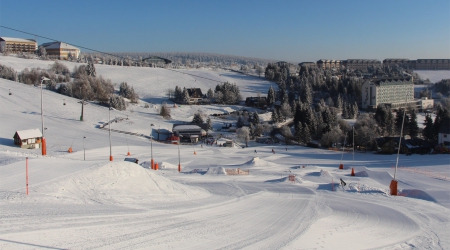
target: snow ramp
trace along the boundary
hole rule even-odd
[[[65,201],[79,203],[131,204],[137,202],[142,203],[168,200],[172,199],[177,200],[189,200],[208,196],[210,193],[203,189],[184,185],[170,180],[153,171],[145,169],[136,164],[128,162],[114,162],[80,172],[74,174],[51,182],[36,188],[35,192],[48,198],[54,198]]]

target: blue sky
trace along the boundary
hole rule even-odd
[[[107,52],[201,52],[245,56],[295,62],[314,61],[321,59],[368,59],[405,58],[413,59],[424,58],[450,58],[450,1],[446,0],[421,1],[413,0],[373,1],[369,0],[313,1],[293,0],[265,1],[235,0],[183,1],[152,1],[78,0],[74,1],[56,0],[33,1],[29,0],[0,0],[0,25],[67,42],[72,44]],[[0,27],[0,36],[31,38],[35,37]],[[37,38],[40,44],[49,40]]]

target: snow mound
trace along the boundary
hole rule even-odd
[[[226,171],[225,168],[221,167],[209,167],[205,174],[214,175],[226,175]]]
[[[356,167],[355,169],[355,176],[360,177],[367,177],[372,179],[384,185],[387,185],[393,178],[389,172],[385,171],[374,171],[369,169],[365,167],[361,168],[358,168],[358,172]]]
[[[243,164],[243,166],[254,166],[259,167],[270,166],[274,166],[275,164],[261,159],[258,157],[254,157],[253,159]]]
[[[157,174],[156,172],[147,170],[136,164],[128,162],[117,162],[95,167],[94,167],[40,186],[35,189],[36,193],[61,200],[72,202],[112,204],[126,204],[152,202],[156,200],[173,200],[175,196],[176,201],[208,196],[208,192],[200,188],[196,188],[177,183]]]
[[[162,169],[178,169],[178,165],[176,165],[166,162],[163,162],[159,163],[159,168]]]
[[[402,189],[398,194],[399,196],[403,196],[411,198],[420,199],[428,201],[436,202],[436,200],[434,198],[424,191],[415,189]]]
[[[323,178],[327,178],[331,179],[332,178],[331,174],[327,171],[325,170],[321,170],[319,174],[319,177]]]

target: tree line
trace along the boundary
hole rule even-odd
[[[133,103],[137,103],[139,98],[132,87],[125,82],[120,83],[119,94],[115,94],[113,83],[109,79],[105,79],[101,76],[97,77],[95,67],[93,63],[89,62],[85,65],[75,66],[72,72],[62,63],[55,61],[48,69],[34,68],[30,69],[26,68],[19,73],[10,67],[0,65],[0,77],[6,79],[23,83],[29,85],[36,85],[41,83],[42,76],[50,79],[43,82],[47,89],[55,91],[61,94],[80,99],[90,101],[97,101],[103,105],[109,105],[119,110],[126,110],[126,103],[124,98],[128,98]]]

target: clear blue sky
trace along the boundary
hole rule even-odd
[[[153,1],[149,0],[136,1],[96,0],[43,0],[39,1],[25,0],[0,0],[0,25],[32,33],[86,47],[108,52],[203,52],[254,57],[295,62],[314,61],[321,59],[368,59],[405,58],[413,59],[424,58],[450,58],[450,0],[380,0],[376,1],[364,0],[323,1],[319,0],[270,0],[237,0],[174,1],[168,0]],[[34,37],[0,27],[0,36],[30,38]],[[49,40],[38,38],[40,44]]]

